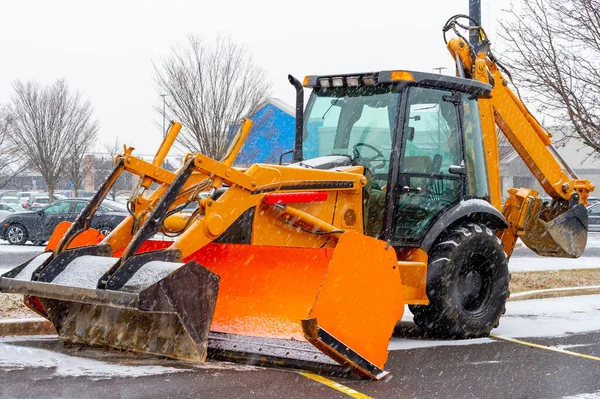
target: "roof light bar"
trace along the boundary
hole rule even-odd
[[[368,86],[375,86],[376,84],[376,79],[373,77],[364,76],[362,80],[363,81],[363,85]]]
[[[332,78],[332,86],[335,87],[343,87],[344,85],[344,79],[341,77],[336,77]]]
[[[350,87],[358,87],[359,85],[359,78],[357,77],[347,77],[346,80],[347,85]]]

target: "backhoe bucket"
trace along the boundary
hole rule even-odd
[[[584,205],[578,204],[564,213],[547,222],[539,218],[534,222],[534,226],[524,235],[520,237],[524,244],[539,255],[553,257],[576,258],[580,256],[583,252],[587,243],[588,221],[588,215]]]
[[[50,282],[30,281],[36,269],[51,256],[53,252],[45,252],[3,275],[0,280],[0,289],[4,292],[21,293],[32,297],[34,303],[37,298],[62,339],[66,341],[130,350],[198,362],[203,362],[207,354],[208,335],[218,292],[219,280],[216,275],[194,262],[179,263],[156,260],[146,262],[121,290],[96,289],[99,280],[109,268],[117,262],[118,258],[97,255],[103,250],[101,246],[75,248],[64,251],[49,263],[40,279]]]

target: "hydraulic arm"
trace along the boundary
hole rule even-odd
[[[584,207],[590,192],[594,190],[594,185],[578,177],[552,145],[551,135],[540,124],[510,87],[502,71],[510,78],[510,74],[491,53],[489,40],[481,26],[468,27],[459,21],[467,16],[458,15],[451,18],[444,28],[444,35],[451,29],[459,36],[446,41],[447,47],[456,63],[457,74],[461,77],[473,79],[493,85],[490,98],[479,100],[491,189],[491,203],[499,208],[501,202],[498,149],[496,127],[500,129],[545,191],[553,199],[551,204],[544,204],[535,189],[511,188],[502,210],[509,223],[509,228],[504,232],[502,239],[508,256],[512,253],[517,237],[521,237],[525,244],[540,255],[560,257],[578,257],[583,252],[587,239],[587,214]],[[460,33],[458,28],[477,31],[479,41],[472,46]]]

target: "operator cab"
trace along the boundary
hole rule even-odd
[[[384,72],[329,76],[310,76],[305,78],[304,86],[313,88],[304,116],[301,161],[295,165],[323,169],[331,169],[354,165],[363,165],[368,182],[363,195],[365,234],[389,241],[396,246],[418,246],[433,223],[449,208],[455,206],[462,200],[474,198],[489,200],[489,191],[477,98],[489,95],[491,87],[480,82],[442,75],[403,71]]]

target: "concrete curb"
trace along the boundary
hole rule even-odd
[[[0,320],[0,336],[38,335],[56,334],[56,330],[51,322],[43,318],[24,318],[22,319],[8,319]]]
[[[588,286],[584,287],[571,287],[540,290],[521,292],[512,294],[508,301],[514,301],[536,299],[553,298],[571,296],[600,294],[600,286]]]

